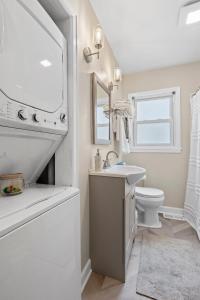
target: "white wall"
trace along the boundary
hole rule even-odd
[[[79,150],[80,148],[79,163],[80,172],[79,176],[81,199],[81,243],[82,267],[84,267],[89,257],[89,184],[88,171],[93,164],[93,158],[97,148],[100,148],[102,157],[105,158],[106,152],[113,148],[113,144],[109,146],[102,146],[92,145],[91,130],[92,126],[91,99],[91,73],[96,72],[99,77],[103,80],[106,85],[113,79],[113,68],[118,65],[111,49],[107,41],[105,41],[105,45],[101,52],[99,61],[96,57],[93,58],[93,62],[89,64],[86,63],[83,57],[83,48],[89,46],[94,49],[92,44],[93,38],[93,31],[99,22],[96,17],[92,8],[88,0],[66,0],[77,15],[78,19],[78,74],[79,94],[78,98],[79,104]],[[112,101],[121,95],[120,90],[115,90],[112,96]]]

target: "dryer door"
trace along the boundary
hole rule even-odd
[[[30,2],[27,7],[19,0],[0,0],[0,89],[9,98],[32,107],[49,112],[56,112],[63,102],[63,78],[64,74],[63,65],[63,57],[66,46],[66,41],[56,26],[44,10],[35,0]],[[48,23],[46,28],[43,22],[38,19],[45,15]],[[34,10],[31,10],[31,5],[33,6]]]

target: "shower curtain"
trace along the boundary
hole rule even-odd
[[[189,165],[188,172],[188,176],[186,190],[186,195],[184,209],[184,214],[185,218],[196,231],[200,240],[200,91],[191,97],[191,102],[192,124],[191,133],[190,150]]]

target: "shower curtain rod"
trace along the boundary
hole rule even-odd
[[[191,95],[194,96],[200,91],[200,85],[197,90]]]

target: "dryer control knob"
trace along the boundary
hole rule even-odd
[[[39,123],[40,121],[40,115],[36,113],[34,113],[32,117],[34,122],[35,122]]]
[[[66,115],[63,113],[61,113],[60,116],[60,120],[63,124],[66,120]]]
[[[27,117],[27,112],[24,110],[22,109],[18,111],[18,116],[21,120],[25,121],[23,120],[27,120],[28,116]]]

